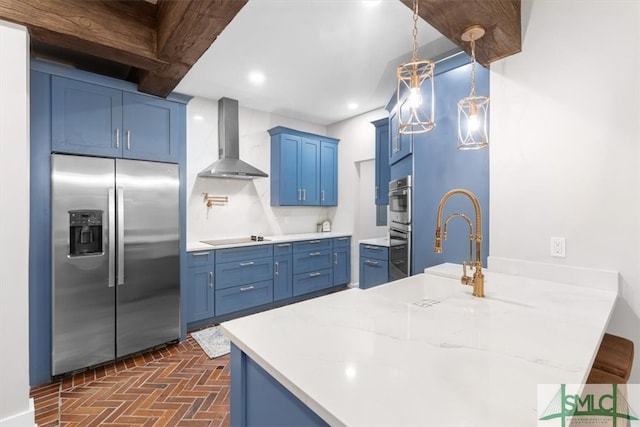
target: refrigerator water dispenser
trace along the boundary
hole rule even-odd
[[[69,212],[69,257],[103,254],[103,240],[102,242],[103,230],[102,221],[103,211],[99,210],[73,210]]]

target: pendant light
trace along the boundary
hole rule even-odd
[[[418,0],[413,1],[413,55],[410,61],[402,64],[397,68],[398,86],[397,90],[398,130],[400,134],[417,134],[431,131],[435,127],[434,119],[435,101],[434,90],[434,62],[429,60],[418,60],[417,55],[417,32],[418,10]]]
[[[469,96],[458,101],[458,143],[457,148],[460,150],[468,150],[484,148],[488,146],[488,137],[487,133],[489,98],[485,96],[476,96],[475,89],[475,69],[476,65],[475,52],[475,41],[481,38],[485,33],[484,29],[476,24],[466,29],[463,33],[461,37],[463,41],[470,42],[471,48],[472,63],[471,74],[471,90]]]

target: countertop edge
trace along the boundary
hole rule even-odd
[[[349,232],[323,232],[321,233],[308,233],[268,236],[264,236],[265,240],[266,241],[229,244],[221,245],[212,245],[198,241],[188,241],[187,244],[186,252],[205,251],[210,250],[252,246],[272,244],[291,242],[308,240],[334,238],[345,237],[351,237],[353,233]]]

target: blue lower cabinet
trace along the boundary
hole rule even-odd
[[[359,275],[359,287],[365,289],[385,283],[389,282],[389,277],[388,258],[389,248],[385,246],[370,245],[361,243],[360,248]]]
[[[309,271],[315,271],[320,269],[331,268],[333,265],[332,249],[323,249],[319,250],[313,250],[308,252],[296,253],[293,254],[294,266],[293,273],[296,274]]]
[[[293,279],[293,295],[296,296],[302,295],[323,289],[329,288],[333,286],[333,268],[332,268],[298,274],[294,274]]]
[[[223,289],[215,291],[215,311],[218,316],[254,307],[273,302],[273,280],[266,280],[264,281]]]
[[[222,289],[258,281],[269,280],[273,278],[273,257],[263,258],[222,263],[217,262],[215,267],[216,279],[216,289]]]
[[[283,255],[274,257],[274,301],[278,301],[284,299],[293,297],[293,260],[292,255]]]
[[[347,236],[342,237],[333,238],[334,264],[333,266],[334,270],[334,286],[349,284],[351,280],[351,238]]]
[[[215,316],[214,301],[214,278],[213,265],[202,265],[204,266],[193,267],[188,269],[187,306],[187,322],[191,322],[213,317]]]

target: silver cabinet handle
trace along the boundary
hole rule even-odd
[[[108,287],[115,287],[115,279],[114,275],[115,269],[116,243],[115,205],[115,189],[111,186],[108,190],[108,244],[109,248],[108,257],[108,266],[109,270],[108,277]]]
[[[303,198],[301,199],[304,201],[306,201],[306,189],[302,189]]]
[[[208,273],[209,277],[209,287],[212,288],[214,287],[214,277],[213,272],[210,272]]]
[[[197,257],[204,256],[208,256],[209,254],[209,252],[199,252],[195,253],[192,253],[192,256]]]
[[[322,254],[319,252],[313,252],[308,254],[310,255],[308,256],[316,256]]]
[[[246,291],[254,289],[254,286],[248,286],[246,287],[242,287],[241,286],[240,291]]]
[[[342,237],[338,238],[338,240],[343,241],[348,239],[348,237]]]
[[[118,249],[117,258],[117,285],[124,285],[125,282],[124,277],[125,273],[124,258],[124,191],[123,187],[117,187],[117,199],[116,203],[117,209],[117,221],[118,219],[117,230]]]
[[[278,247],[289,247],[290,245],[290,243],[286,243],[282,244],[278,244]]]
[[[321,200],[324,201],[325,201],[325,192],[323,189],[321,192]]]
[[[365,246],[365,248],[371,250],[376,251],[380,251],[381,249],[380,247],[374,246]]]
[[[312,240],[308,242],[311,244],[316,244],[321,242],[321,240]]]
[[[275,275],[278,276],[279,276],[279,262],[276,261],[275,264]]]
[[[253,261],[249,262],[239,263],[240,266],[249,266],[254,264],[254,262]]]
[[[338,254],[336,253],[334,253],[334,264],[336,264],[337,266],[338,262]]]
[[[120,129],[118,128],[116,128],[116,148],[120,148]]]
[[[131,134],[130,130],[128,130],[126,131],[127,145],[127,150],[130,150],[131,148]]]
[[[320,275],[322,273],[318,272],[313,272],[315,273],[309,273],[309,277],[315,277]]]
[[[302,190],[300,189],[298,189],[298,195],[297,200],[300,200],[298,201],[302,200]]]
[[[378,265],[379,263],[375,261],[366,260],[365,262],[368,264],[374,265]]]

